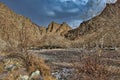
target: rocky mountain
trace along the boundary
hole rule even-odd
[[[0,3],[0,49],[4,49],[12,47],[24,47],[26,46],[31,47],[49,48],[53,47],[54,48],[59,47],[57,48],[74,47],[83,47],[84,45],[90,47],[101,46],[105,46],[109,47],[114,46],[120,46],[120,5],[120,1],[119,1],[115,4],[108,4],[106,8],[101,15],[98,16],[88,21],[82,23],[79,27],[75,29],[71,29],[71,27],[67,24],[64,22],[61,24],[59,24],[55,22],[51,22],[46,29],[46,27],[39,26],[33,23],[32,22],[31,20],[25,17],[15,13],[6,6],[4,4]]]
[[[0,49],[3,49],[7,47],[11,47],[28,46],[35,46],[37,44],[38,46],[40,41],[41,42],[43,37],[43,41],[45,39],[44,37],[48,35],[55,36],[53,35],[57,35],[58,38],[63,36],[67,31],[71,29],[66,23],[60,24],[56,24],[58,23],[53,22],[49,24],[48,28],[42,27],[37,25],[33,23],[32,22],[31,20],[21,15],[15,13],[6,6],[4,4],[0,3]],[[48,40],[50,39],[45,40],[48,41]]]
[[[93,46],[92,47],[97,45],[102,46],[100,45],[109,47],[112,46],[120,46],[120,1],[118,0],[116,4],[108,4],[106,8],[101,15],[98,16],[88,21],[82,23],[78,28],[68,31],[69,32],[65,34],[65,37],[68,39],[76,41],[76,44],[80,43],[79,44],[79,45],[81,44],[85,44],[89,46]]]

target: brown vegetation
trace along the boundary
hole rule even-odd
[[[77,78],[80,78],[82,80],[110,80],[112,75],[113,74],[104,69],[104,67],[100,65],[100,63],[98,59],[95,59],[90,57],[88,58],[87,58],[83,60],[82,61],[82,65],[77,65],[77,67],[76,67],[78,71],[77,70],[78,73],[76,74],[80,76]]]
[[[75,74],[76,72],[75,76],[75,79],[78,80],[118,80],[120,79],[119,75],[120,77],[120,66],[119,68],[120,63],[117,63],[120,61],[119,54],[120,56],[120,54],[115,51],[102,51],[101,57],[100,55],[99,57],[99,53],[92,53],[83,57],[78,60],[80,62],[73,63],[74,65],[75,71],[76,69]],[[116,62],[117,60],[118,62]]]
[[[2,79],[7,80],[17,80],[20,76],[21,75],[26,75],[30,76],[34,71],[38,70],[40,71],[40,75],[39,77],[38,75],[39,79],[41,75],[41,78],[42,76],[44,80],[54,80],[56,79],[52,77],[50,71],[49,67],[43,62],[45,61],[39,58],[35,55],[33,54],[29,54],[25,56],[26,55],[16,54],[11,54],[7,56],[6,55],[3,61],[6,59],[8,60],[7,62],[2,62],[4,63],[0,64],[0,73],[4,73],[5,69],[5,67],[3,66],[16,65],[15,68],[11,68],[9,72],[7,69],[7,75]],[[16,64],[14,59],[15,57],[17,61],[18,59],[18,61]],[[23,66],[18,66],[18,65],[22,65]],[[8,62],[12,62],[10,63],[6,63]],[[9,61],[10,60],[11,59],[10,58],[13,60]],[[23,61],[22,62],[22,63],[19,62]]]
[[[39,58],[34,54],[28,52],[28,48],[36,44],[40,38],[40,31],[37,25],[33,24],[29,19],[17,14],[16,14],[7,7],[4,4],[0,3],[0,37],[1,45],[3,46],[0,46],[1,52],[5,54],[4,55],[0,65],[0,75],[3,75],[5,72],[5,76],[2,77],[3,80],[17,80],[20,76],[21,75],[25,75],[30,76],[34,71],[39,70],[40,72],[40,76],[38,77],[42,77],[45,80],[56,80],[51,76],[49,67],[43,62],[45,61]],[[4,41],[4,45],[3,43]],[[0,56],[1,58],[1,54]]]

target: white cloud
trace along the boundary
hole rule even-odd
[[[49,16],[55,16],[55,12],[53,11],[46,11],[46,14]]]
[[[82,4],[80,5],[86,5],[87,4],[89,0],[60,0],[60,2],[66,2],[70,1],[78,5]]]
[[[116,0],[107,0],[107,3],[111,4],[112,3],[116,3],[118,1]]]
[[[71,13],[75,13],[79,11],[79,8],[75,8],[67,10],[67,12]]]
[[[87,4],[89,0],[73,0],[74,3],[78,5],[82,4],[80,5],[86,5]]]
[[[72,1],[74,0],[58,0],[61,2]]]

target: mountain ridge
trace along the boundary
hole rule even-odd
[[[0,46],[1,49],[3,49],[6,47],[11,46],[11,44],[15,46],[13,47],[19,47],[19,45],[22,45],[26,43],[28,47],[35,46],[42,48],[41,47],[49,46],[65,47],[83,47],[83,45],[89,46],[90,47],[94,47],[97,45],[101,46],[101,44],[105,46],[120,46],[119,44],[120,40],[120,32],[119,34],[120,26],[120,15],[119,17],[120,11],[120,1],[116,1],[118,2],[115,4],[108,4],[104,11],[98,16],[92,19],[82,23],[78,28],[74,29],[71,28],[68,24],[64,22],[61,24],[59,24],[55,22],[51,22],[48,26],[47,28],[42,26],[39,26],[33,23],[32,22],[31,20],[23,16],[19,15],[15,13],[7,7],[4,4],[0,3],[0,44],[3,46]],[[103,41],[103,37],[104,35],[104,39]],[[113,27],[114,26],[116,27]]]
[[[120,46],[119,43],[120,45],[119,41],[120,43],[120,31],[119,33],[120,27],[120,14],[119,16],[120,12],[120,1],[116,1],[118,2],[114,4],[108,4],[104,11],[101,13],[102,14],[88,21],[82,23],[78,28],[68,31],[67,35],[66,33],[65,36],[66,38],[72,40],[83,40],[78,42],[82,44],[84,43],[88,45],[94,44],[94,46],[97,45],[111,46]]]

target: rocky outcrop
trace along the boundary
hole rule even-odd
[[[66,32],[70,30],[71,30],[71,29],[68,24],[67,25],[64,21],[62,24],[59,24],[55,22],[51,22],[48,26],[48,28],[46,28],[42,29],[44,33],[41,33],[45,36],[41,36],[43,37],[39,40],[39,45],[36,45],[37,47],[42,48],[63,48],[68,47],[70,42],[68,42],[70,41],[64,38],[64,34],[68,33]]]
[[[56,33],[56,30],[59,28],[60,24],[53,22],[49,24],[47,29],[47,33]]]
[[[69,25],[64,22],[62,24],[58,24],[58,23],[53,22],[49,24],[47,30],[46,29],[47,33],[55,34],[59,34],[63,36],[66,32],[72,29]]]
[[[57,30],[58,33],[59,31],[60,35],[64,36],[69,30],[72,30],[70,26],[64,22],[63,22]]]
[[[69,31],[67,32],[69,33],[65,34],[65,37],[71,40],[76,40],[81,43],[90,44],[88,45],[93,44],[99,44],[97,45],[101,44],[107,46],[120,46],[120,14],[119,16],[120,12],[120,1],[118,0],[116,4],[108,4],[106,8],[101,15],[98,16],[88,21],[84,22],[80,25],[81,26],[77,28]]]

